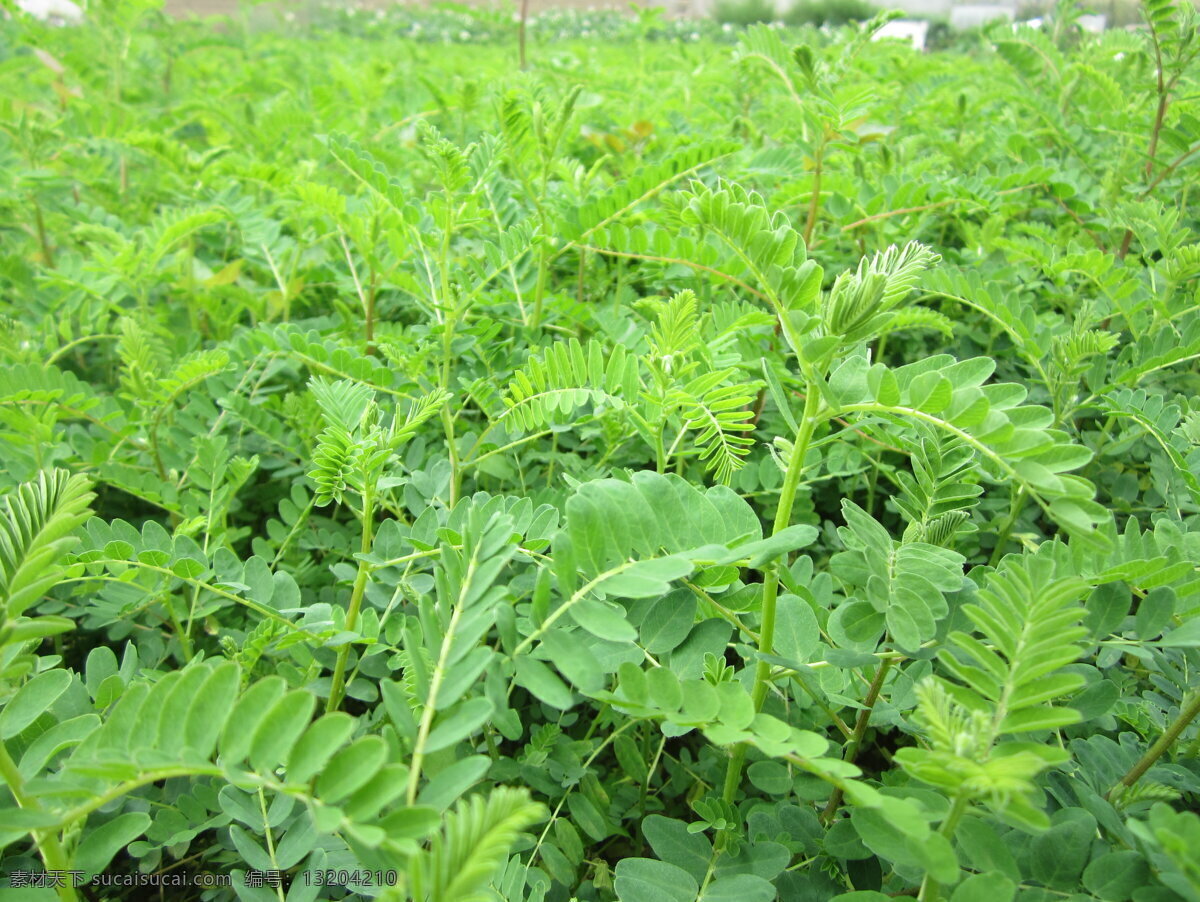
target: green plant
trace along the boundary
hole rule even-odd
[[[834,31],[559,12],[530,15],[523,72],[510,16],[460,8],[314,11],[313,24],[175,23],[140,3],[93,6],[94,29],[51,29],[19,14],[0,23],[0,883],[31,898],[129,899],[154,877],[177,899],[672,902],[747,900],[1197,899],[1200,498],[1200,223],[1191,182],[1198,99],[1193,12],[1168,2],[1147,7],[1150,30],[1092,35],[994,27],[930,54],[871,39],[890,14]]]

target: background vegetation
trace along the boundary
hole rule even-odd
[[[1191,10],[1153,0],[1144,33],[998,30],[929,56],[869,38],[885,17],[835,32],[665,24],[657,14],[544,18],[529,31],[527,72],[520,69],[510,22],[462,12],[350,14],[264,32],[171,21],[137,1],[93,5],[87,28],[55,29],[16,16],[0,24],[0,776],[0,842],[13,898],[140,898],[146,890],[97,888],[92,875],[233,873],[232,888],[171,890],[175,899],[664,900],[1198,900],[1200,460],[1196,26]],[[77,871],[83,886],[17,888],[41,871]]]

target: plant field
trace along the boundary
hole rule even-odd
[[[0,23],[0,861],[6,899],[702,902],[1200,900],[1200,197],[1200,40],[1192,7],[1151,0],[1145,30],[1080,35],[1066,6],[1046,32],[1004,26],[927,55],[870,36],[889,16],[834,31],[666,22],[657,14],[549,14],[529,25],[524,71],[508,13],[343,11],[269,29],[169,21],[154,5],[94,4],[85,27],[55,29],[16,15]]]

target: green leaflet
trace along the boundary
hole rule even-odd
[[[831,374],[827,390],[832,410],[842,415],[857,412],[917,421],[959,438],[976,451],[984,471],[1023,488],[1070,534],[1100,542],[1095,529],[1109,518],[1107,512],[1093,500],[1094,488],[1090,482],[1069,472],[1085,465],[1093,455],[1086,449],[1070,442],[1068,435],[1053,427],[1054,416],[1048,408],[1024,403],[1028,391],[1018,384],[984,383],[995,369],[995,362],[985,357],[959,361],[941,354],[891,371],[885,380],[881,364],[869,366],[863,357],[849,357]]]
[[[901,648],[914,649],[934,635],[937,624],[950,611],[945,596],[963,588],[962,556],[952,551],[920,542],[895,542],[882,526],[851,501],[843,501],[843,511],[847,525],[839,530],[843,543],[849,549],[834,556],[830,564],[840,580],[862,593],[863,598],[875,611],[884,615],[884,621],[893,641]]]
[[[703,491],[674,476],[642,472],[633,474],[629,482],[615,479],[600,480],[582,485],[566,503],[566,526],[559,542],[565,539],[570,559],[583,577],[601,580],[596,587],[603,591],[611,578],[619,577],[630,559],[659,557],[659,561],[672,559],[681,563],[659,571],[642,570],[646,577],[662,585],[684,573],[670,574],[684,566],[709,565],[739,562],[757,565],[768,557],[801,547],[815,537],[814,529],[797,526],[785,536],[764,541],[761,526],[749,504],[721,485]]]

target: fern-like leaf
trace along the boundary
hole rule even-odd
[[[336,160],[349,172],[394,209],[403,215],[406,204],[404,187],[399,181],[389,176],[384,166],[373,155],[351,139],[341,134],[330,135],[328,143],[329,150]]]
[[[1165,276],[1172,282],[1178,284],[1200,276],[1200,244],[1190,244],[1178,248],[1168,256],[1164,262],[1163,268]]]
[[[1094,357],[1105,355],[1119,343],[1119,336],[1104,330],[1074,330],[1070,334],[1054,337],[1051,348],[1051,355],[1060,371],[1067,376],[1076,376],[1084,371]]]
[[[486,799],[478,795],[460,802],[446,817],[442,829],[435,835],[428,850],[413,859],[409,872],[411,896],[419,902],[483,902],[494,897],[487,890],[489,879],[505,859],[511,846],[522,830],[547,816],[544,806],[532,802],[527,791],[497,786]]]
[[[1144,390],[1121,389],[1110,393],[1098,405],[1109,417],[1131,421],[1146,432],[1151,440],[1170,460],[1172,477],[1181,481],[1196,504],[1200,504],[1200,463],[1197,459],[1197,443],[1189,437],[1188,430],[1179,426],[1183,413],[1177,403],[1170,403],[1162,395],[1149,393]]]
[[[653,354],[662,361],[663,368],[668,373],[673,371],[675,359],[685,356],[697,348],[700,342],[700,322],[697,299],[694,291],[686,290],[678,293],[666,303],[654,302],[658,306],[655,324],[651,327],[650,342]]]
[[[1078,721],[1078,712],[1048,703],[1079,688],[1085,680],[1079,673],[1061,672],[1081,655],[1080,641],[1089,632],[1079,624],[1085,610],[1078,601],[1090,587],[1073,574],[1061,575],[1051,554],[1010,559],[992,574],[978,594],[979,602],[962,606],[979,636],[955,630],[948,637],[950,647],[939,654],[939,662],[951,678],[929,678],[918,686],[918,721],[923,727],[929,748],[905,748],[896,753],[896,761],[913,776],[963,799],[985,801],[1005,819],[1034,829],[1049,826],[1047,815],[1029,801],[1035,776],[1045,768],[1066,762],[1068,752],[1055,745],[1001,738],[1054,729]]]
[[[174,367],[170,373],[157,384],[155,393],[157,402],[161,408],[165,408],[181,396],[207,379],[226,370],[230,362],[229,354],[224,349],[214,349],[194,353],[184,358]]]
[[[681,405],[686,428],[697,433],[696,442],[700,450],[700,456],[719,483],[728,484],[734,472],[741,468],[754,442],[748,433],[754,429],[753,403],[762,383],[722,384],[736,373],[732,369],[703,374],[672,394],[672,398]]]
[[[225,220],[229,217],[225,211],[214,207],[170,210],[163,213],[153,225],[151,233],[148,262],[154,264],[173,249],[177,244],[201,229]]]
[[[395,426],[391,438],[393,444],[409,439],[416,434],[421,425],[439,413],[450,397],[449,393],[439,388],[415,400],[409,408],[402,422],[398,422]]]
[[[1085,611],[1078,601],[1090,587],[1076,575],[1059,576],[1049,556],[1026,556],[1010,563],[993,573],[978,594],[978,602],[964,605],[963,610],[984,641],[959,630],[951,633],[948,640],[955,650],[940,653],[939,662],[956,680],[945,685],[955,699],[969,709],[990,712],[993,735],[1016,734],[1058,727],[1079,719],[1075,711],[1051,706],[1046,702],[1078,689],[1084,678],[1076,673],[1057,673],[1081,655],[1080,641],[1088,634],[1080,622]]]
[[[41,473],[36,481],[23,483],[0,501],[0,599],[3,603],[5,619],[12,620],[19,616],[60,580],[63,574],[62,557],[77,541],[71,534],[92,514],[89,505],[94,497],[87,477],[70,475],[65,469]]]
[[[348,380],[339,380],[333,381],[321,376],[316,376],[309,380],[309,387],[328,423],[350,433],[359,426],[374,400],[374,392],[366,385]]]
[[[574,211],[562,231],[570,242],[567,247],[585,242],[592,234],[625,215],[675,182],[690,175],[719,157],[727,155],[738,149],[738,145],[726,141],[686,147],[657,162],[643,167],[609,191],[589,201]]]
[[[314,506],[321,507],[335,501],[340,503],[346,490],[355,486],[355,479],[365,448],[346,430],[332,425],[320,434],[313,456],[313,468],[306,474],[315,486]]]
[[[932,327],[948,334],[953,334],[953,326],[947,318],[933,311],[920,308],[896,310],[897,305],[910,293],[923,271],[939,260],[939,256],[917,242],[911,242],[902,249],[892,246],[868,259],[861,260],[857,270],[840,274],[829,294],[824,313],[825,328],[829,334],[838,336],[846,343],[854,343],[886,333],[908,328]]]
[[[892,476],[902,491],[893,499],[909,521],[909,528],[918,536],[926,534],[935,522],[941,524],[936,528],[943,537],[950,537],[944,531],[953,525],[961,525],[966,519],[966,511],[974,506],[983,489],[970,478],[974,457],[970,448],[954,437],[941,434],[923,424],[914,424],[915,440],[908,443],[912,472],[898,471]],[[920,539],[938,545],[945,542],[927,539]],[[961,515],[946,520],[949,514]]]
[[[747,191],[736,184],[722,182],[715,190],[694,182],[687,197],[683,217],[686,223],[716,237],[732,251],[740,264],[737,268],[748,274],[772,304],[777,314],[785,310],[801,317],[812,308],[819,293],[822,275],[821,268],[808,259],[803,239],[782,212],[770,212],[759,194]]]
[[[533,355],[525,366],[514,374],[505,401],[508,409],[504,415],[529,432],[573,414],[584,404],[606,402],[618,409],[637,396],[639,377],[636,358],[631,356],[619,345],[607,353],[599,342],[592,341],[585,348],[576,338],[548,346],[541,356]]]

